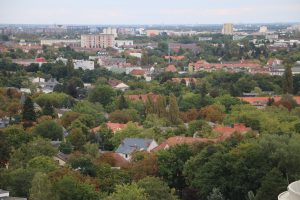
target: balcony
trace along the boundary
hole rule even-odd
[[[288,186],[288,191],[282,192],[284,193],[279,194],[278,199],[279,200],[300,200],[300,180],[298,181],[296,181],[292,183]]]

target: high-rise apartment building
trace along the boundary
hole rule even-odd
[[[118,35],[117,33],[117,29],[115,28],[110,27],[103,29],[103,34],[113,34],[116,39]]]
[[[84,48],[101,48],[114,47],[115,42],[115,38],[113,34],[90,34],[88,35],[81,35],[81,47]]]
[[[223,26],[222,33],[226,35],[233,35],[233,24],[231,23],[225,23]]]
[[[261,26],[259,30],[260,33],[267,33],[268,32],[268,28],[265,26]]]

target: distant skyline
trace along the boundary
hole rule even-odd
[[[40,0],[2,0],[0,3],[0,23],[3,24],[113,24],[208,24],[219,24],[227,22],[238,23],[253,23],[300,22],[300,0],[253,0],[249,1],[241,0],[212,0],[208,1],[200,0],[149,0],[145,1],[131,0]]]

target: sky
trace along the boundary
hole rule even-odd
[[[300,0],[0,0],[0,24],[221,24],[226,22],[239,23],[265,23],[288,22],[300,22]]]

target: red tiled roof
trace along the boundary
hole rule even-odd
[[[212,141],[212,142],[216,141],[215,139],[201,138],[188,137],[180,136],[174,136],[169,138],[158,146],[153,149],[152,151],[154,151],[163,150],[168,148],[172,146],[183,144],[191,144],[197,142],[207,142]]]
[[[234,132],[241,133],[245,133],[252,130],[251,129],[251,128],[246,127],[245,124],[240,123],[238,124],[234,124],[233,127],[227,126],[217,126],[212,129],[214,130],[212,131],[223,134],[217,139],[220,141],[222,141],[230,137]]]
[[[262,65],[253,62],[247,61],[242,61],[238,63],[237,62],[221,63],[209,63],[203,60],[200,60],[195,63],[190,63],[189,65],[195,66],[193,67],[196,69],[202,68],[207,69],[214,68],[218,69],[227,68],[257,68],[261,66]]]
[[[35,62],[46,62],[46,59],[42,57],[38,57],[40,58],[35,58]]]
[[[164,70],[167,72],[177,72],[177,70],[175,66],[176,65],[170,65],[172,64],[168,65],[166,69]]]
[[[136,76],[143,76],[145,74],[145,70],[137,69],[135,69],[131,71],[130,74]]]
[[[234,127],[222,126],[221,125],[217,126],[212,130],[219,133],[221,133],[221,136],[214,138],[198,138],[190,137],[176,136],[168,138],[168,139],[152,150],[152,151],[156,151],[161,150],[168,149],[169,147],[181,144],[191,144],[197,142],[221,142],[231,137],[233,133],[237,132],[242,134],[247,132],[251,130],[252,129],[247,127],[243,124],[234,124]]]
[[[240,100],[245,101],[252,105],[261,104],[267,104],[267,103],[269,99],[270,98],[274,99],[275,103],[276,102],[280,101],[281,97],[279,96],[275,96],[271,97],[238,97]],[[297,103],[298,104],[300,104],[300,96],[295,96],[293,97],[294,99]]]
[[[164,56],[165,59],[169,59],[173,60],[180,61],[185,59],[185,56]]]
[[[127,127],[127,124],[113,123],[109,121],[109,122],[106,123],[107,127],[112,130],[113,133],[117,133],[116,132],[123,129]],[[95,133],[100,130],[101,126],[96,126],[98,127],[95,127],[89,130],[94,133]]]

